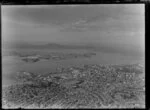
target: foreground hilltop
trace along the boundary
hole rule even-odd
[[[118,107],[129,108],[145,108],[145,82],[144,67],[138,64],[134,64],[132,65],[85,65],[78,67],[73,66],[66,68],[58,68],[56,72],[49,73],[45,74],[38,74],[26,72],[22,72],[17,75],[18,82],[22,82],[22,84],[14,85],[3,88],[3,106],[6,107],[11,106],[23,107],[54,108],[58,108],[56,107],[65,108],[114,108]]]

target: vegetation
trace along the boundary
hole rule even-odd
[[[113,107],[136,108],[145,108],[145,87],[144,80],[145,82],[144,73],[144,67],[138,64],[134,64],[132,65],[107,65],[109,66],[101,65],[85,65],[78,67],[74,67],[62,68],[58,71],[54,73],[50,73],[37,75],[33,73],[24,72],[18,73],[17,78],[24,83],[20,84],[13,85],[3,88],[3,106],[6,107],[14,105],[20,107],[30,107],[34,105],[34,107],[51,108],[55,107],[68,108],[108,108]]]

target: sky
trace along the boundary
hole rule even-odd
[[[128,48],[132,47],[136,49],[140,48],[144,48],[145,26],[145,19],[144,4],[101,4],[97,5],[28,5],[16,6],[2,5],[2,41],[19,42],[46,42],[78,44],[103,44],[107,46],[115,45],[116,46],[128,46]]]

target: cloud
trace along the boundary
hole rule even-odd
[[[32,22],[36,24],[43,24],[48,25],[46,24],[53,25],[59,25],[71,23],[77,21],[81,19],[86,19],[86,22],[92,22],[98,20],[104,20],[111,17],[115,18],[119,16],[126,15],[132,15],[142,13],[140,12],[138,13],[139,10],[136,11],[130,7],[122,5],[117,6],[111,5],[110,6],[106,5],[66,5],[61,5],[57,6],[53,5],[54,6],[16,6],[10,7],[8,6],[2,7],[2,16],[6,16],[10,19],[22,22],[20,21]],[[138,9],[137,7],[136,9]]]
[[[16,7],[18,6],[11,7],[7,6],[2,8],[2,18],[5,22],[5,25],[2,21],[4,27],[9,27],[1,30],[5,30],[5,35],[11,36],[15,36],[19,39],[28,41],[33,40],[43,40],[48,41],[49,39],[52,41],[60,41],[60,42],[64,41],[71,42],[69,41],[75,42],[73,41],[80,42],[101,42],[105,41],[111,42],[130,42],[133,38],[134,40],[138,39],[141,34],[139,36],[138,32],[141,32],[143,36],[144,28],[144,10],[143,6],[131,5],[132,6],[124,5],[118,5],[89,5],[91,6],[86,5],[66,6],[68,5],[59,6],[61,5],[55,6],[22,6]],[[27,36],[23,38],[19,36]]]
[[[129,21],[137,21],[137,22],[141,20],[141,17],[144,12],[143,11],[144,8],[143,5],[117,5],[114,4],[110,5],[62,5],[54,5],[48,6],[50,5],[25,6],[3,6],[2,9],[2,17],[3,17],[12,21],[17,22],[21,24],[28,25],[35,25],[41,27],[52,27],[50,26],[56,27],[60,29],[60,31],[79,31],[79,32],[91,30],[95,31],[99,29],[103,29],[101,25],[108,25],[109,26],[107,22],[108,22],[113,25],[113,20],[116,24],[116,27],[118,23],[118,25],[122,25],[121,21],[125,22],[122,20]],[[98,24],[93,24],[96,22]]]

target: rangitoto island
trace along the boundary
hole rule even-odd
[[[22,71],[17,73],[16,78],[18,80],[18,84],[14,84],[3,88],[2,95],[2,104],[4,108],[8,108],[14,106],[14,107],[33,108],[73,108],[114,108],[118,107],[125,108],[145,108],[145,80],[144,67],[138,64],[126,65],[96,65],[92,65],[72,66],[65,68],[61,67],[56,69],[58,71],[44,74],[34,73]]]

